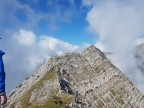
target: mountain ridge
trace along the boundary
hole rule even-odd
[[[106,108],[110,108],[114,107],[118,108],[122,107],[123,108],[127,108],[132,106],[142,108],[144,107],[144,96],[140,92],[126,76],[116,67],[111,63],[99,49],[92,45],[85,50],[80,53],[68,53],[63,56],[56,56],[48,60],[48,62],[43,65],[35,74],[28,78],[21,84],[14,89],[9,97],[7,108],[12,108],[49,108],[53,107],[60,108],[58,107],[65,108]]]

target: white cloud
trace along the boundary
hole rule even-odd
[[[140,44],[144,43],[144,37],[142,38],[137,38],[136,41],[136,45],[140,45]]]
[[[40,47],[47,50],[47,49],[54,50],[58,52],[61,51],[59,52],[64,51],[64,52],[67,51],[65,52],[69,51],[70,52],[78,49],[78,46],[69,44],[69,43],[62,41],[51,36],[41,36],[39,44]]]
[[[100,42],[98,42],[94,45],[102,51],[106,51],[105,47],[103,43],[99,41]]]
[[[31,73],[34,73],[32,72],[37,68],[38,68],[38,65],[42,64],[44,61],[45,60],[41,58],[43,57],[38,57],[40,56],[36,54],[34,55],[33,53],[33,55],[26,57],[28,58],[29,70],[32,71]],[[50,57],[48,56],[47,55],[48,58],[47,59]]]
[[[32,31],[28,31],[23,29],[20,29],[20,31],[14,35],[14,36],[19,43],[25,45],[31,45],[35,43],[36,41],[36,36]]]
[[[128,76],[132,79],[134,83],[138,85],[139,88],[144,92],[144,88],[142,88],[142,81],[144,84],[144,78],[142,79],[139,78],[139,71],[136,66],[133,55],[133,51],[136,44],[136,41],[139,37],[144,35],[144,29],[143,31],[144,25],[144,8],[140,5],[144,3],[144,1],[139,0],[138,4],[137,1],[133,1],[128,0],[124,1],[116,0],[104,1],[106,0],[99,1],[95,0],[97,1],[92,1],[91,4],[93,3],[93,4],[90,10],[87,15],[87,20],[89,24],[88,30],[93,33],[99,36],[99,39],[96,45],[97,46],[105,50],[105,51],[112,52],[113,56],[114,59],[112,59],[121,70]],[[84,2],[87,4],[89,3]]]

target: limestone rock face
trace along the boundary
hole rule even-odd
[[[102,52],[94,46],[87,47],[87,49],[80,53],[69,53],[63,56],[56,56],[52,58],[37,71],[34,75],[27,79],[21,84],[14,89],[9,97],[7,108],[12,108],[144,108],[144,96],[140,92],[126,76],[108,60]]]

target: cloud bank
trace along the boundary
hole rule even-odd
[[[86,20],[88,21],[89,25],[87,29],[92,33],[96,34],[99,38],[97,44],[95,45],[103,49],[101,50],[112,52],[112,60],[129,78],[133,80],[133,81],[137,86],[140,90],[144,92],[144,75],[138,70],[134,60],[133,53],[135,46],[142,41],[142,38],[139,38],[144,36],[144,29],[143,31],[144,25],[144,7],[140,4],[144,4],[144,1],[140,0],[136,1],[130,0],[123,1],[125,0],[115,0],[105,1],[107,0],[97,1],[98,0],[93,1],[83,0],[83,5],[85,6],[89,6],[90,8],[89,12],[87,14]]]
[[[70,44],[61,40],[55,38],[51,36],[44,36],[46,35],[40,36],[35,36],[37,35],[33,32],[25,29],[21,29],[16,32],[12,33],[11,32],[11,37],[6,38],[6,37],[2,40],[1,40],[0,44],[1,48],[6,54],[4,57],[5,66],[6,72],[7,81],[6,88],[8,92],[17,85],[21,82],[27,77],[33,74],[36,70],[38,68],[50,58],[56,55],[62,55],[68,52],[78,51],[79,49],[79,47],[75,45]]]

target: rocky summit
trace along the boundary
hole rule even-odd
[[[8,100],[7,108],[144,108],[144,96],[140,92],[126,76],[106,58],[104,54],[98,49],[94,46],[91,46],[79,53],[68,53],[63,56],[56,56],[48,60],[48,62],[43,65],[40,69],[38,69],[36,73],[30,77],[25,79],[22,84],[18,85],[11,93]]]

